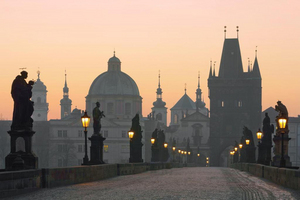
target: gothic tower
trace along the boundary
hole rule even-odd
[[[162,100],[162,89],[160,87],[160,73],[159,76],[157,92],[157,98],[155,102],[153,102],[152,113],[153,113],[156,120],[163,123],[167,126],[167,108],[165,107],[166,103],[163,101]]]
[[[40,79],[40,71],[38,71],[37,74],[38,74],[38,78],[37,80],[33,86],[32,93],[32,98],[31,98],[34,103],[34,111],[32,117],[34,121],[47,121],[48,108],[47,97],[47,91],[46,87],[42,81]]]
[[[217,77],[211,66],[208,81],[210,104],[210,137],[211,155],[210,161],[211,166],[221,166],[226,164],[226,157],[222,156],[227,154],[227,149],[234,144],[235,140],[239,142],[243,134],[243,127],[246,126],[251,130],[253,134],[257,131],[261,123],[261,104],[262,98],[261,77],[257,59],[257,55],[255,55],[255,61],[252,71],[244,72],[243,69],[241,54],[238,38],[225,38],[223,48],[218,76]]]
[[[65,84],[63,90],[63,99],[60,100],[61,110],[61,119],[62,119],[67,116],[71,113],[71,108],[72,102],[69,98],[69,88],[67,86],[67,75],[65,72]]]

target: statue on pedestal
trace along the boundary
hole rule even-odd
[[[96,106],[93,110],[93,122],[94,134],[100,134],[101,126],[101,118],[104,117],[105,117],[104,112],[99,110],[100,106],[100,103],[98,102],[96,102]]]

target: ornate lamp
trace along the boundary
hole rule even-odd
[[[197,156],[200,157],[200,154],[198,152]]]
[[[165,142],[164,144],[164,148],[167,148],[168,147],[168,143]]]
[[[175,153],[176,148],[174,145],[172,148],[172,149]]]
[[[151,138],[151,144],[154,144],[155,142],[155,138]]]
[[[259,128],[256,134],[257,134],[257,139],[260,141],[262,137],[263,134]]]
[[[245,140],[247,146],[248,145],[250,144],[250,140],[248,139]]]
[[[87,111],[85,111],[83,116],[81,117],[82,125],[85,129],[84,131],[85,137],[85,155],[83,159],[83,165],[87,165],[89,161],[87,153],[87,127],[89,126],[90,122],[90,118],[87,114]]]
[[[128,135],[130,139],[132,139],[134,135],[134,131],[130,130],[129,132],[128,130]]]
[[[240,150],[243,146],[242,144],[239,144],[239,145]]]
[[[181,152],[181,150],[178,150],[179,155]]]
[[[234,151],[237,151],[239,149],[236,147],[234,147]]]
[[[188,152],[188,155],[192,154],[190,153],[192,152]]]
[[[287,122],[287,119],[282,117],[280,117],[279,119],[278,117],[278,122],[279,128],[281,132],[281,154],[280,167],[285,167],[284,151],[284,138],[285,130]]]

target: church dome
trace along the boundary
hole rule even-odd
[[[42,81],[41,82],[39,75],[40,77],[40,73],[38,71],[38,78],[35,83],[34,82],[33,89],[31,90],[36,91],[46,91],[46,87]]]
[[[115,55],[109,59],[108,64],[108,70],[105,72],[99,75],[93,82],[90,88],[88,95],[130,95],[139,96],[139,90],[137,85],[133,79],[128,75],[125,73],[121,71],[121,63],[119,59]]]

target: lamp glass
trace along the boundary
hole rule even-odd
[[[178,153],[181,153],[181,150],[178,150]]]
[[[164,147],[167,148],[168,147],[168,143],[164,143]]]
[[[154,144],[155,142],[155,138],[151,138],[151,144]]]
[[[279,128],[284,129],[285,129],[286,125],[287,119],[283,118],[279,118],[278,120]]]
[[[172,148],[174,152],[176,149],[176,147],[174,146]]]
[[[86,110],[84,114],[81,118],[82,124],[82,125],[85,129],[86,128],[89,126],[90,121],[90,117],[88,116]]]
[[[188,152],[188,155],[192,154],[190,153],[192,152]]]
[[[236,147],[234,147],[234,150],[237,151],[239,149]]]
[[[260,140],[261,140],[262,136],[262,132],[259,130],[258,129],[257,135],[257,139]]]
[[[239,145],[240,150],[243,146],[242,144],[239,144]]]
[[[250,144],[250,140],[248,139],[245,140],[247,146],[248,145]]]
[[[200,155],[201,154],[197,154],[198,158]]]
[[[134,131],[128,131],[128,135],[130,139],[132,139],[134,135]]]

